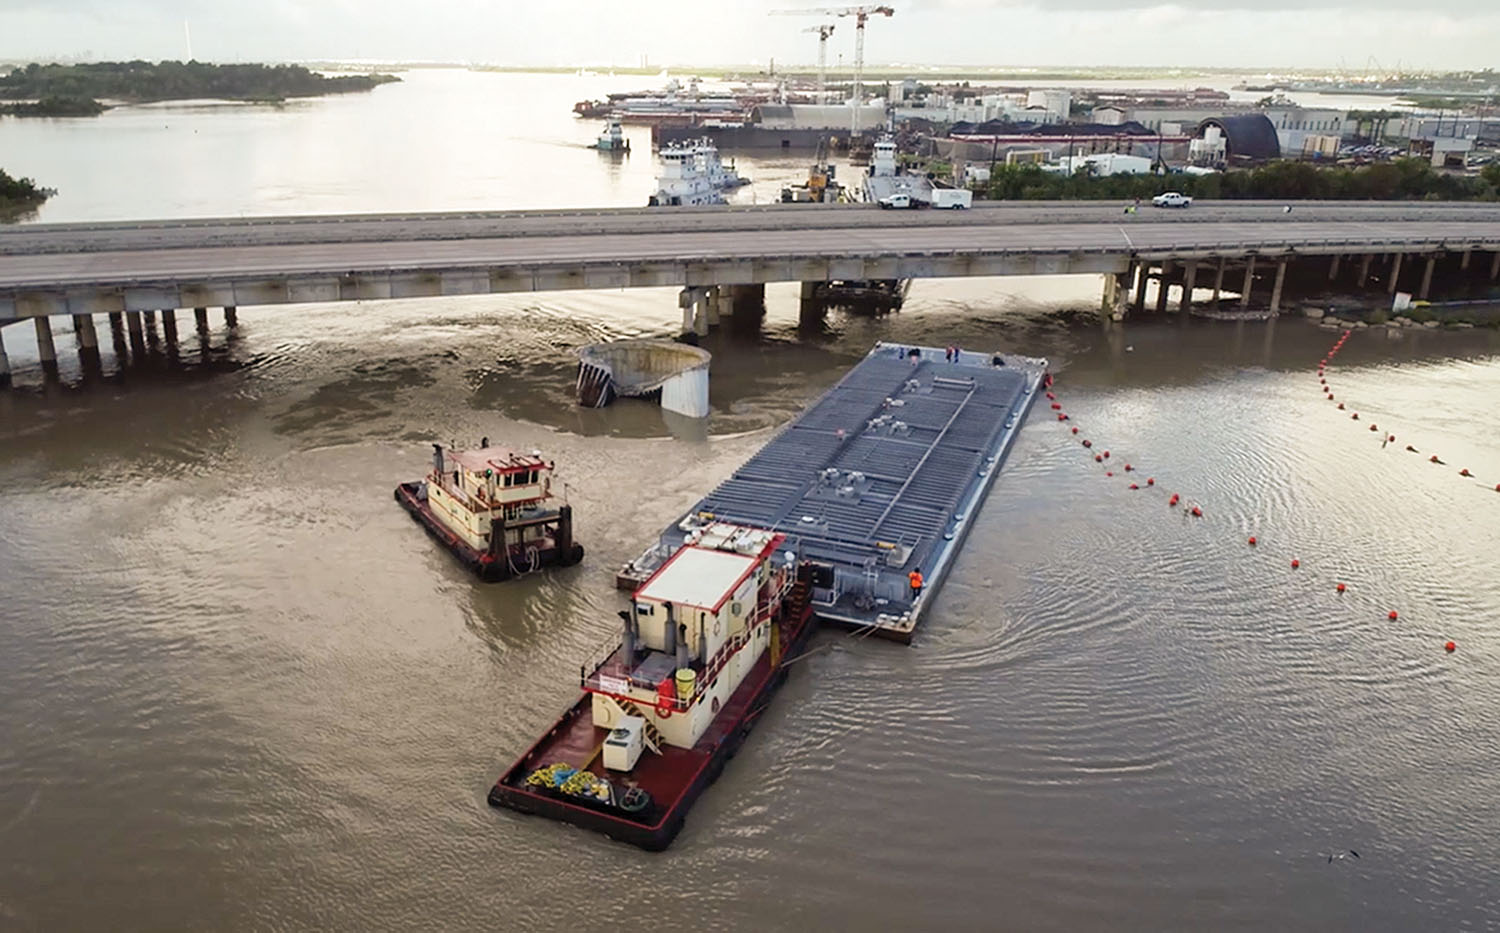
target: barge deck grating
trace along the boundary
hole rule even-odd
[[[813,608],[823,620],[874,630],[878,634],[908,642],[928,602],[946,575],[970,523],[1021,428],[1042,383],[1047,361],[1011,355],[963,351],[957,361],[946,360],[944,349],[880,343],[827,392],[778,433],[729,478],[663,532],[655,544],[620,573],[622,585],[643,580],[704,523],[720,520],[768,528],[788,535],[787,547],[816,565]],[[917,600],[911,598],[907,574],[919,566],[927,583]]]

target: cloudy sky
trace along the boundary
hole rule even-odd
[[[635,65],[645,56],[654,64],[812,63],[816,58],[816,36],[799,32],[819,18],[767,15],[773,9],[801,8],[797,0],[526,0],[107,0],[0,0],[0,59],[61,58],[186,58],[189,29],[195,57],[213,61],[339,59],[473,62],[509,65]],[[897,15],[872,23],[867,34],[867,61],[886,64],[1053,65],[1162,65],[1254,68],[1476,68],[1500,65],[1500,0],[1195,0],[1164,4],[1150,0],[889,0]],[[853,21],[842,18],[828,48],[830,63],[853,60]]]

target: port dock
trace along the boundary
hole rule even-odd
[[[1047,361],[1008,354],[960,351],[955,362],[943,349],[880,343],[835,385],[786,426],[729,478],[660,534],[656,542],[619,572],[617,586],[634,590],[679,549],[713,522],[722,521],[769,529],[786,536],[785,547],[809,566],[812,610],[819,619],[909,643],[931,599],[947,575],[975,514],[1002,466],[1044,381]],[[926,585],[913,599],[908,575],[919,567]]]

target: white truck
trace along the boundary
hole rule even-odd
[[[916,207],[919,203],[912,199],[909,187],[903,187],[892,193],[881,198],[877,201],[882,209],[906,209]]]
[[[1152,204],[1157,207],[1169,207],[1186,208],[1192,205],[1192,198],[1178,192],[1168,192],[1155,196],[1152,200]]]
[[[936,209],[953,209],[958,210],[967,209],[972,206],[973,194],[971,190],[963,188],[935,188],[931,192],[931,206]]]

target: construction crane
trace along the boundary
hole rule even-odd
[[[801,30],[805,33],[819,33],[817,87],[817,103],[821,105],[826,103],[826,42],[833,33],[836,27],[832,24],[825,24]]]
[[[781,10],[771,11],[771,15],[821,15],[841,17],[854,16],[856,21],[855,56],[855,69],[851,113],[851,137],[859,132],[859,115],[862,102],[862,81],[864,30],[869,17],[878,15],[893,16],[895,11],[892,7],[881,5],[877,6],[859,6],[835,8],[813,8],[794,10]]]

